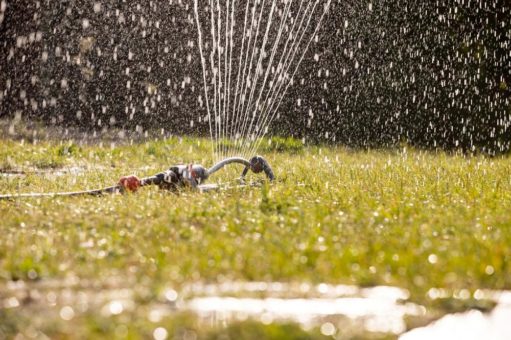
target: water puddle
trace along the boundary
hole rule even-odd
[[[89,283],[83,280],[81,281],[75,277],[70,277],[63,280],[45,280],[33,283],[27,283],[23,281],[10,281],[4,287],[0,286],[0,309],[23,308],[27,309],[29,314],[33,314],[37,317],[38,311],[44,311],[44,317],[50,318],[59,314],[65,320],[67,319],[61,315],[63,311],[71,309],[74,313],[83,313],[98,310],[105,316],[119,314],[124,311],[129,311],[135,309],[134,296],[134,290],[121,286],[121,282],[113,280],[100,284]]]
[[[195,312],[202,320],[211,324],[225,324],[232,320],[240,321],[249,318],[257,319],[266,324],[276,321],[290,321],[298,323],[306,329],[310,329],[316,326],[322,326],[328,323],[332,329],[341,328],[347,324],[353,327],[362,326],[366,331],[373,332],[399,334],[406,330],[406,325],[404,321],[404,316],[409,315],[419,316],[426,311],[413,304],[400,305],[391,299],[384,299],[372,300],[364,298],[310,299],[282,299],[268,298],[264,299],[207,297],[195,299],[186,304],[187,308]]]
[[[299,324],[306,329],[317,327],[325,327],[332,330],[349,327],[362,328],[370,332],[399,334],[406,331],[405,316],[420,316],[425,315],[426,311],[424,307],[407,302],[409,295],[407,291],[399,288],[383,286],[370,288],[361,288],[354,286],[321,284],[317,285],[277,283],[253,282],[251,283],[228,283],[217,285],[193,285],[186,288],[185,293],[199,296],[183,302],[180,307],[193,311],[198,315],[200,319],[209,324],[226,324],[231,321],[241,321],[249,318],[258,320],[266,324],[276,321],[291,321]]]
[[[343,334],[359,335],[368,332],[400,335],[403,340],[452,338],[454,334],[466,339],[486,338],[505,339],[511,328],[508,324],[511,319],[511,292],[477,290],[473,295],[474,299],[495,301],[498,306],[486,314],[476,310],[447,315],[428,325],[406,332],[408,328],[406,321],[408,317],[431,320],[431,312],[423,306],[409,302],[408,290],[387,286],[380,286],[369,288],[348,285],[266,282],[228,282],[217,284],[196,283],[183,286],[178,290],[169,288],[156,297],[145,287],[119,279],[99,284],[72,277],[65,280],[43,280],[36,282],[9,282],[0,287],[0,309],[15,309],[30,317],[39,318],[41,322],[47,322],[49,318],[59,318],[65,321],[81,313],[99,313],[103,318],[128,313],[156,322],[182,312],[192,312],[201,324],[216,327],[223,327],[233,322],[251,319],[267,324],[274,322],[295,322],[306,330],[318,327],[324,335],[334,335],[341,329]],[[140,296],[154,296],[142,305],[137,305]],[[430,298],[443,297],[439,289]]]
[[[477,290],[474,295],[475,298],[485,299],[493,301],[497,303],[496,307],[489,313],[484,313],[478,310],[472,310],[462,313],[449,314],[432,323],[427,326],[414,329],[400,336],[399,340],[454,339],[452,338],[465,339],[477,339],[508,340],[511,333],[511,292],[501,291],[491,291]]]
[[[320,285],[258,282],[230,282],[219,284],[193,284],[185,286],[179,292],[168,288],[159,299],[150,303],[148,307],[148,318],[153,321],[183,311],[193,312],[201,322],[213,326],[224,326],[231,322],[249,319],[258,320],[266,324],[284,321],[296,322],[304,328],[323,327],[326,333],[341,328],[364,329],[371,332],[400,334],[406,330],[404,317],[408,315],[418,316],[426,314],[426,308],[407,302],[409,296],[408,291],[393,287],[360,288],[355,286],[319,284]],[[28,308],[38,312],[51,307],[54,314],[66,320],[71,314],[95,310],[106,316],[115,315],[136,310],[135,302],[138,292],[128,288],[120,288],[115,283],[97,286],[85,284],[76,279],[62,282],[46,280],[37,283],[11,282],[6,285],[0,294],[0,308]]]

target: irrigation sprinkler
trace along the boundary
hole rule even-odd
[[[122,177],[116,185],[99,189],[70,192],[42,193],[32,193],[10,194],[0,195],[0,200],[16,199],[21,198],[54,197],[59,196],[80,196],[87,195],[96,196],[106,194],[112,194],[130,192],[134,192],[143,186],[156,185],[161,189],[172,191],[176,191],[182,188],[189,187],[200,192],[219,190],[222,186],[215,184],[204,184],[205,181],[213,174],[229,164],[243,164],[245,167],[240,177],[240,183],[237,187],[250,186],[245,182],[245,178],[249,170],[257,174],[263,172],[271,183],[275,178],[274,174],[268,162],[262,156],[255,156],[249,160],[239,157],[233,157],[224,159],[208,169],[199,164],[177,165],[173,166],[168,169],[153,176],[147,177],[140,179],[136,176],[132,175]]]

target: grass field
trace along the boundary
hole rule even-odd
[[[306,331],[294,325],[265,325],[250,321],[221,328],[202,325],[190,313],[174,313],[152,321],[147,315],[170,287],[178,292],[186,285],[197,282],[267,281],[396,286],[410,290],[410,301],[424,305],[432,316],[471,307],[488,308],[485,303],[472,297],[477,288],[510,289],[511,285],[511,160],[420,151],[403,148],[390,150],[356,151],[338,147],[306,147],[295,141],[278,140],[260,150],[273,167],[279,181],[271,185],[201,194],[190,191],[172,194],[147,187],[135,194],[94,197],[53,198],[0,201],[0,303],[0,337],[12,337],[19,333],[29,336],[45,334],[53,338],[128,337],[136,339],[153,337],[156,327],[164,328],[170,338],[200,338],[245,337],[292,338],[323,337],[317,328]],[[211,166],[211,146],[205,139],[173,138],[129,145],[98,144],[80,145],[64,142],[41,142],[34,144],[6,139],[0,140],[0,167],[3,171],[26,170],[26,175],[0,175],[0,193],[69,191],[113,185],[120,176],[134,173],[140,176],[152,175],[173,164],[193,162]],[[101,291],[131,289],[132,308],[104,316]],[[237,178],[242,168],[232,167],[212,178],[210,182],[230,182]],[[6,287],[20,284],[28,295],[13,300]],[[427,292],[432,288],[444,288],[449,294],[441,299],[431,299]],[[68,295],[76,296],[67,310],[58,301]],[[80,303],[89,294],[97,296],[98,305]],[[44,303],[34,303],[42,291]],[[460,289],[471,294],[459,299]],[[341,329],[336,337],[344,337]]]

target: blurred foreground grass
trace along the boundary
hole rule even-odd
[[[41,332],[56,338],[96,337],[151,338],[156,327],[164,327],[172,336],[225,337],[281,338],[286,334],[291,338],[321,337],[317,330],[305,332],[293,325],[235,324],[226,329],[204,329],[189,315],[168,316],[156,322],[147,319],[148,308],[169,286],[176,290],[192,282],[269,281],[398,286],[409,290],[413,301],[444,312],[466,308],[475,302],[469,298],[461,307],[459,302],[430,300],[427,293],[431,288],[466,289],[471,293],[480,288],[511,289],[511,213],[511,160],[507,158],[469,157],[404,149],[359,151],[330,147],[301,147],[295,142],[280,139],[263,147],[263,154],[273,166],[278,182],[261,188],[239,189],[202,194],[189,191],[173,194],[150,188],[126,195],[0,201],[0,291],[12,280],[24,281],[28,285],[39,282],[85,282],[99,291],[103,287],[131,288],[136,294],[134,310],[115,316],[104,316],[92,307],[74,306],[73,320],[51,319],[49,311],[31,308],[30,301],[22,301],[21,307],[0,309],[0,337]],[[120,176],[133,173],[142,176],[151,175],[173,164],[195,162],[208,166],[212,164],[210,143],[204,139],[171,138],[132,145],[80,145],[64,142],[25,143],[6,139],[0,141],[0,169],[4,171],[25,170],[25,176],[0,175],[0,193],[69,191],[113,185]],[[232,167],[212,177],[210,182],[229,182],[238,177],[242,168]]]

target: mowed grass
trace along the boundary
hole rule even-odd
[[[269,160],[278,179],[276,183],[258,188],[233,189],[203,194],[187,190],[174,194],[146,187],[134,194],[93,197],[64,197],[0,201],[0,292],[11,280],[23,280],[27,284],[70,280],[92,284],[99,290],[104,286],[135,289],[137,309],[116,317],[105,317],[91,307],[68,322],[57,318],[50,324],[40,310],[31,310],[30,302],[18,308],[0,310],[0,333],[13,335],[33,324],[48,335],[63,338],[81,336],[150,337],[154,328],[161,324],[173,335],[193,328],[200,337],[222,336],[217,329],[205,334],[190,316],[170,316],[157,324],[147,321],[147,307],[159,299],[166,288],[177,289],[194,282],[249,281],[271,281],[396,286],[409,289],[412,300],[431,309],[449,310],[453,303],[429,300],[427,293],[432,287],[450,290],[511,289],[511,161],[508,157],[492,158],[403,149],[356,151],[338,147],[298,147],[294,141],[279,140],[271,145],[265,144],[261,153]],[[65,191],[98,188],[115,184],[120,176],[134,173],[141,177],[154,174],[174,164],[192,162],[212,166],[211,145],[206,139],[172,138],[131,145],[77,145],[66,142],[26,143],[8,140],[0,140],[0,169],[27,170],[27,176],[0,176],[0,193]],[[242,331],[254,327],[254,336],[281,337],[282,329],[250,324],[245,328],[229,328],[233,339]],[[232,183],[242,171],[242,167],[233,166],[210,178],[210,182]],[[78,173],[31,173],[36,169],[67,169]],[[294,337],[320,335],[285,326]],[[263,177],[251,174],[250,181]]]

